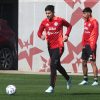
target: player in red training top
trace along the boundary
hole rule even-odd
[[[48,5],[47,7],[46,5],[45,11],[47,18],[44,19],[41,24],[38,31],[38,36],[43,40],[45,40],[45,38],[47,39],[48,49],[51,60],[50,65],[51,72],[50,79],[50,84],[49,88],[44,92],[50,93],[54,92],[55,83],[57,74],[56,70],[58,70],[64,77],[67,81],[67,89],[69,89],[71,84],[71,79],[65,70],[61,65],[60,60],[61,55],[63,54],[64,48],[64,42],[66,42],[67,41],[72,27],[71,24],[68,23],[65,19],[58,17],[57,18],[54,14],[54,6],[52,5]],[[64,37],[63,35],[63,26],[67,27],[67,31],[66,33]],[[41,33],[43,33],[44,30],[46,32],[46,36],[45,36]]]
[[[92,18],[92,12],[91,8],[87,7],[83,10],[83,17],[85,21],[84,24],[84,31],[82,41],[83,48],[82,51],[82,64],[84,77],[83,81],[78,85],[84,85],[88,83],[88,78],[87,73],[88,75],[87,61],[89,60],[92,66],[94,75],[94,83],[93,81],[92,86],[94,86],[98,85],[98,70],[96,64],[96,50],[97,46],[98,32],[98,27],[99,29],[98,23],[96,19]]]

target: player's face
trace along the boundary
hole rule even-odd
[[[54,12],[48,10],[47,12],[46,10],[46,15],[49,20],[53,18],[54,16]]]
[[[84,20],[88,20],[89,17],[90,19],[91,13],[89,12],[83,12],[83,16]]]

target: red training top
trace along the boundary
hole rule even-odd
[[[82,41],[82,45],[85,46],[87,44],[89,44],[92,50],[95,50],[96,46],[96,44],[98,37],[98,30],[99,32],[98,27],[99,27],[98,24],[97,20],[93,18],[88,19],[90,20],[84,22],[84,31]]]
[[[64,46],[63,39],[63,26],[66,26],[67,27],[67,31],[65,35],[69,36],[72,26],[64,19],[59,17],[54,16],[52,20],[50,20],[47,18],[43,20],[39,28],[38,33],[38,37],[39,35],[40,39],[44,30],[46,32],[46,36],[47,42],[49,46],[52,50],[54,48],[63,47]]]

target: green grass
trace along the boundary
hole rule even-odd
[[[89,84],[85,86],[78,86],[78,83],[82,80],[82,76],[72,76],[72,88],[69,90],[66,89],[66,82],[63,77],[59,75],[57,78],[55,90],[56,91],[52,94],[48,94],[44,93],[45,89],[47,89],[49,85],[49,75],[33,75],[27,74],[29,75],[25,74],[26,75],[22,74],[0,74],[0,100],[99,100],[100,98],[100,86],[95,87],[91,86],[93,79],[93,77],[89,77]],[[5,89],[7,85],[9,85],[10,84],[14,84],[16,86],[17,90],[15,94],[13,95],[8,95],[5,93]]]

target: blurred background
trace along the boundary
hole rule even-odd
[[[17,70],[18,68],[18,52],[17,54],[18,50],[18,0],[0,0],[0,70]]]

